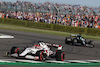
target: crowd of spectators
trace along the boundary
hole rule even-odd
[[[32,21],[37,22],[42,22],[52,24],[57,24],[70,26],[81,27],[96,28],[100,29],[100,7],[91,7],[87,6],[73,5],[60,4],[54,3],[44,2],[46,3],[39,3],[23,2],[17,1],[16,3],[6,2],[0,2],[0,18],[10,18],[19,19]]]

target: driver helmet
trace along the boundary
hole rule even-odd
[[[81,37],[80,33],[78,36],[77,34],[77,37]]]
[[[39,44],[42,48],[45,44],[43,42],[40,42]]]
[[[40,46],[37,44],[36,43],[33,47],[33,48],[37,48],[37,50]]]

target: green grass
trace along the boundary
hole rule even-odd
[[[76,33],[71,33],[58,31],[47,30],[39,29],[32,28],[19,26],[15,25],[3,24],[0,23],[0,29],[5,29],[16,30],[21,31],[32,32],[36,33],[47,34],[61,36],[65,36],[65,37],[70,35],[71,34],[78,34]],[[82,36],[88,39],[91,39],[100,40],[100,36],[94,36],[82,34]]]
[[[74,66],[72,67],[76,66],[74,67],[81,66],[100,66],[100,63],[20,63],[22,62],[14,63],[6,63],[0,62],[0,65],[6,65],[10,66],[8,65],[19,66]]]

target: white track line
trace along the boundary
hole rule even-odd
[[[72,63],[90,63],[90,62],[82,60],[66,60],[67,62]]]
[[[34,63],[44,63],[44,62],[31,60],[26,60],[14,59],[7,59],[7,61],[12,61],[19,62],[23,62]]]
[[[69,62],[62,61],[50,60],[46,60],[46,62],[53,63],[67,63]]]
[[[14,38],[14,36],[0,36],[0,38]]]
[[[18,62],[23,62],[34,63],[44,63],[40,61],[35,61],[27,60],[15,60]]]
[[[95,62],[100,63],[100,60],[86,60],[89,62]]]
[[[62,61],[50,60],[42,61],[44,62],[40,61],[28,60],[15,59],[0,59],[0,63],[1,62],[14,63],[20,62],[33,63],[94,63],[92,62],[97,63],[95,62],[100,63],[100,60],[68,60]]]
[[[13,61],[1,60],[0,60],[0,62],[4,62],[11,63],[17,63]]]
[[[14,38],[14,36],[8,35],[0,34],[1,35],[0,38]]]

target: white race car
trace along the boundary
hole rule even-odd
[[[9,56],[18,58],[22,58],[31,59],[43,61],[47,59],[55,58],[57,61],[64,61],[65,54],[66,53],[60,50],[62,50],[62,46],[60,45],[55,44],[51,44],[43,42],[39,42],[38,44],[34,44],[34,46],[25,48],[21,51],[18,47],[12,47],[10,51],[11,52],[6,52],[6,56]],[[58,49],[55,51],[50,50],[51,47],[55,47]]]

